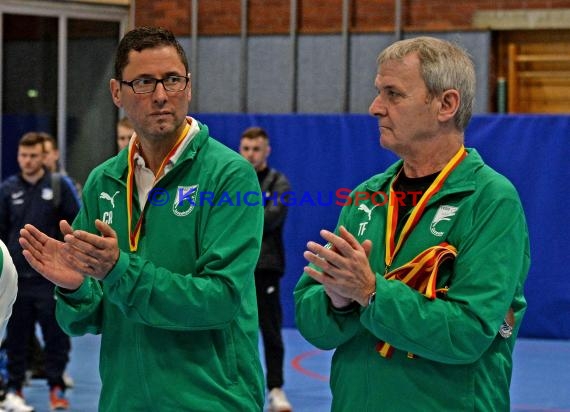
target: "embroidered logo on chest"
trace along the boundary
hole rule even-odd
[[[53,190],[50,188],[43,188],[41,194],[41,198],[48,201],[53,199]]]
[[[186,215],[190,214],[196,205],[197,198],[198,194],[198,189],[199,185],[197,183],[196,185],[186,186],[178,186],[175,199],[172,210],[175,215],[181,217],[188,216]]]
[[[99,198],[102,199],[109,201],[111,203],[113,210],[115,206],[115,204],[114,199],[116,195],[120,193],[119,191],[116,191],[112,196],[105,192],[101,192]]]
[[[457,213],[458,207],[447,205],[441,205],[437,211],[430,225],[430,231],[434,236],[441,237],[444,235],[444,232],[441,232],[436,229],[437,224],[442,221],[450,221],[452,217]]]
[[[368,218],[368,221],[361,222],[359,225],[358,234],[358,236],[363,236],[366,230],[367,224],[371,221],[372,215],[372,211],[379,205],[376,205],[371,208],[370,208],[365,204],[360,204],[358,208],[358,210],[364,212]]]

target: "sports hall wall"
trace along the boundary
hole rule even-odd
[[[518,190],[526,213],[530,234],[532,262],[526,285],[528,311],[521,327],[521,336],[570,339],[570,248],[569,231],[570,211],[568,204],[570,188],[570,169],[567,162],[570,157],[570,116],[526,115],[475,115],[466,132],[466,146],[476,148],[490,165],[511,180]],[[281,293],[284,304],[284,322],[287,327],[294,327],[294,309],[292,292],[305,264],[302,254],[308,240],[320,241],[318,233],[321,228],[334,229],[340,209],[335,203],[337,189],[351,189],[365,178],[382,171],[397,158],[380,147],[376,119],[366,115],[252,115],[230,114],[197,114],[193,115],[209,127],[211,135],[237,151],[241,131],[252,125],[259,125],[267,130],[271,138],[272,153],[269,159],[270,165],[283,171],[290,180],[295,198],[291,200],[285,230],[287,265]]]

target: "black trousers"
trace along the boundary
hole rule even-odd
[[[284,382],[283,373],[284,348],[281,330],[282,326],[282,311],[279,292],[280,274],[272,271],[256,271],[255,275],[259,321],[265,356],[266,372],[266,382],[269,390],[278,387],[282,387]]]
[[[8,360],[7,368],[9,376],[8,389],[21,390],[25,377],[25,373],[28,368],[29,346],[32,336],[35,332],[35,324],[39,322],[44,340],[45,372],[49,387],[59,386],[65,389],[65,384],[63,380],[63,374],[69,359],[70,339],[62,330],[56,321],[55,314],[56,301],[54,295],[54,285],[42,278],[20,278],[18,282],[18,295],[13,307],[12,315],[7,326],[6,348]]]

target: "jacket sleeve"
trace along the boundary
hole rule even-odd
[[[359,309],[358,305],[352,305],[345,310],[335,310],[325,292],[324,287],[309,276],[303,273],[294,290],[295,312],[296,325],[304,338],[316,347],[326,350],[336,348],[353,337],[361,326]],[[342,225],[347,226],[346,221],[350,207],[343,207],[341,213],[336,231]]]
[[[17,272],[10,255],[4,243],[0,240],[0,245],[2,256],[0,267],[1,271],[0,276],[0,341],[3,339],[6,327],[12,311],[12,307],[17,295]]]
[[[388,281],[377,275],[377,292],[375,301],[361,312],[361,322],[375,336],[397,348],[434,361],[451,364],[465,364],[473,362],[480,358],[498,336],[498,331],[509,308],[513,308],[517,318],[517,330],[526,306],[523,295],[523,287],[530,263],[528,234],[522,206],[512,186],[505,184],[481,188],[485,194],[479,197],[461,218],[465,226],[457,239],[450,239],[450,243],[457,247],[458,254],[454,262],[447,295],[441,299],[429,300],[415,290],[398,281]]]
[[[154,327],[172,330],[201,330],[226,328],[247,305],[253,311],[255,307],[254,278],[253,273],[260,252],[263,218],[262,204],[248,205],[242,202],[238,205],[223,204],[212,207],[201,219],[199,251],[194,273],[176,273],[133,254],[122,252],[116,265],[103,281],[106,300],[115,305],[130,320]],[[215,193],[259,193],[259,184],[252,167],[241,158],[227,164],[216,188]]]
[[[80,288],[72,292],[65,292],[59,287],[56,288],[57,299],[56,310],[56,317],[61,328],[70,336],[81,336],[87,333],[96,334],[101,333],[102,315],[102,299],[103,295],[101,287],[98,281],[92,278],[86,278]]]
[[[102,300],[103,294],[101,286],[97,280],[90,278],[86,278],[80,288],[72,292],[66,291],[56,286],[56,295],[57,299],[56,310],[56,317],[59,324],[66,333],[71,336],[80,336],[87,333],[98,334],[101,332],[102,311]],[[62,194],[67,192],[68,199],[62,198],[62,205],[69,203],[68,207],[71,211],[75,210],[76,217],[73,223],[73,228],[83,230],[93,233],[97,233],[90,209],[93,205],[89,202],[90,198],[83,197],[83,205],[77,215],[78,200],[72,198],[74,193],[70,190],[62,190]],[[86,189],[83,194],[92,192],[88,188],[94,185],[98,178],[90,177],[85,185]]]
[[[277,176],[275,181],[271,188],[271,194],[267,201],[264,210],[264,232],[269,232],[280,226],[285,220],[287,213],[287,206],[283,203],[288,201],[287,193],[291,191],[291,188],[288,179],[281,172],[276,172]],[[271,174],[267,177],[270,178]]]

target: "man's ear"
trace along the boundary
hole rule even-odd
[[[190,104],[192,97],[192,82],[191,73],[189,73],[187,74],[189,81],[188,79],[187,90],[188,101]]]
[[[460,100],[460,96],[458,91],[454,89],[450,89],[445,91],[444,91],[440,97],[440,106],[438,116],[439,120],[444,121],[448,121],[454,117],[457,112],[459,108]]]
[[[122,107],[121,96],[121,84],[119,80],[115,79],[111,79],[109,84],[111,96],[113,101],[116,106],[120,108]]]

